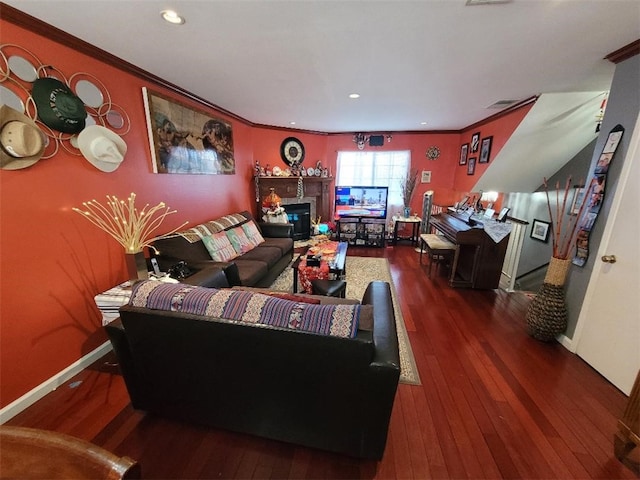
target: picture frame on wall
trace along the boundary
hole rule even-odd
[[[161,174],[235,174],[235,163],[232,128],[231,124],[204,111],[185,104],[143,87],[143,96],[152,161],[153,172]]]
[[[576,215],[579,213],[581,206],[584,201],[585,193],[585,186],[583,185],[573,187],[574,193],[573,198],[569,213],[571,215]]]
[[[532,223],[532,228],[529,236],[533,239],[546,243],[548,242],[550,228],[551,224],[542,220],[534,219]]]
[[[467,175],[474,175],[475,171],[476,163],[477,159],[476,157],[472,157],[470,158],[469,158],[467,166]]]
[[[466,144],[462,145],[460,154],[459,165],[465,165],[467,162],[468,153],[469,149],[469,143],[464,143]]]
[[[431,175],[432,173],[433,172],[424,170],[424,171],[421,172],[421,183],[431,183]]]
[[[480,132],[475,132],[472,136],[471,142],[470,143],[471,153],[475,153],[478,152],[479,148],[480,140]]]
[[[490,154],[492,142],[492,136],[488,136],[490,137],[483,138],[481,142],[480,152],[479,163],[488,163],[490,158]]]

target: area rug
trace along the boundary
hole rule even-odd
[[[420,385],[420,379],[401,311],[397,302],[397,296],[390,272],[390,268],[387,259],[382,258],[347,256],[346,263],[347,298],[361,299],[369,282],[376,280],[385,281],[390,284],[397,329],[399,347],[401,372],[400,379],[401,383]],[[293,273],[292,268],[287,267],[269,288],[276,290],[292,292]]]

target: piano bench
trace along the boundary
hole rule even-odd
[[[424,250],[427,254],[429,258],[428,276],[430,279],[431,274],[431,270],[434,263],[439,265],[443,262],[451,263],[457,246],[441,235],[431,234],[420,234],[420,263],[422,266],[422,255]]]

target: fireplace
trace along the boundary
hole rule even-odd
[[[311,203],[311,217],[315,219],[320,217],[323,222],[330,221],[333,214],[333,205],[331,200],[333,177],[297,177],[291,176],[287,177],[281,176],[254,176],[256,192],[256,211],[258,216],[262,217],[262,199],[270,193],[270,189],[274,188],[276,193],[282,198],[282,206],[286,208],[288,204]],[[300,195],[300,182],[302,182],[302,199]]]
[[[289,223],[293,224],[293,240],[304,240],[309,238],[311,225],[310,219],[311,215],[310,209],[311,205],[310,203],[294,203],[283,205],[283,206],[287,214]]]

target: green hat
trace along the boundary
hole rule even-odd
[[[39,119],[46,125],[54,130],[66,133],[80,133],[84,128],[87,114],[82,100],[78,97],[62,82],[54,78],[39,78],[34,83],[32,92],[32,96],[36,105]]]

